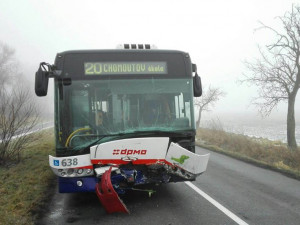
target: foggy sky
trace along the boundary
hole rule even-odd
[[[256,95],[256,88],[245,85],[238,85],[236,81],[240,78],[245,69],[242,62],[246,59],[254,59],[257,55],[257,43],[266,43],[273,40],[269,32],[254,32],[255,28],[259,27],[258,21],[277,27],[280,22],[274,18],[291,9],[293,1],[287,0],[210,0],[160,1],[156,0],[148,1],[139,0],[131,1],[98,1],[88,0],[82,1],[66,0],[62,1],[56,0],[47,1],[29,0],[12,0],[8,1],[0,0],[0,41],[4,42],[16,49],[16,56],[20,62],[28,79],[33,81],[39,62],[44,61],[52,64],[57,52],[75,49],[114,49],[118,44],[129,43],[144,43],[155,44],[161,49],[175,49],[189,52],[193,61],[198,67],[198,72],[201,77],[204,86],[210,86],[220,87],[228,94],[219,101],[210,116],[225,116],[233,113],[237,115],[257,115],[257,110],[250,103],[250,99]],[[271,116],[286,119],[286,104],[281,104]],[[300,99],[299,94],[296,103],[296,121],[300,116]],[[52,103],[52,87],[49,88],[50,96],[45,99]]]

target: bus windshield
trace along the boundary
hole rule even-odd
[[[102,136],[122,134],[144,131],[158,131],[177,132],[195,129],[193,109],[193,98],[192,87],[193,83],[191,78],[161,79],[145,78],[143,79],[118,79],[74,80],[70,86],[63,86],[63,99],[59,95],[59,86],[56,82],[56,110],[55,112],[57,124],[56,129],[56,138],[58,147],[78,148],[78,146],[83,146],[93,142]]]

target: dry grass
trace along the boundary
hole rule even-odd
[[[7,167],[0,167],[0,175],[1,179],[0,192],[0,224],[33,224],[39,212],[42,211],[45,205],[45,200],[49,195],[49,188],[53,183],[54,175],[49,168],[48,155],[54,153],[54,145],[53,130],[47,130],[38,134],[34,134],[34,140],[24,152],[24,155],[20,163],[16,164],[12,164]]]
[[[284,172],[294,177],[300,178],[300,149],[297,151],[292,151],[288,149],[286,145],[278,141],[271,141],[266,139],[258,138],[251,138],[247,136],[224,132],[222,129],[208,129],[200,128],[197,132],[197,140],[198,145],[209,148],[216,151],[222,152],[229,155],[248,161],[254,162],[261,165],[266,166],[270,168]]]

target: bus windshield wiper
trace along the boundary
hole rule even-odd
[[[122,136],[127,134],[125,133],[111,133],[113,134],[99,135],[100,137],[96,140],[90,143],[89,142],[86,146],[85,145],[83,149],[85,149],[97,144],[98,143],[104,138],[109,137]]]
[[[177,136],[189,136],[195,133],[192,132],[194,131],[172,131],[154,130],[137,130],[135,131],[125,133],[127,132],[125,132],[114,134],[114,136],[149,136],[149,135],[162,136],[172,137]]]

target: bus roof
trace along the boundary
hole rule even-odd
[[[152,49],[83,49],[81,50],[70,50],[58,53],[57,56],[62,56],[68,54],[92,54],[99,53],[103,54],[108,53],[118,53],[122,54],[131,53],[151,53],[155,54],[159,53],[176,54],[181,54],[185,56],[189,56],[189,54],[185,52],[177,50],[170,50]]]

